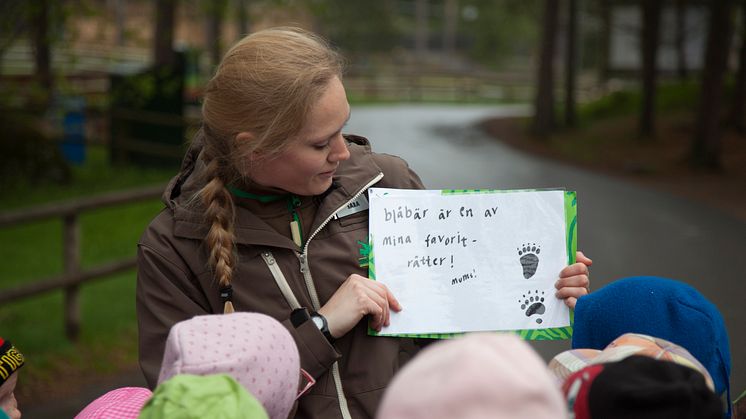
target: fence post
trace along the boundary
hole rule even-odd
[[[78,213],[74,212],[65,215],[63,218],[63,250],[64,260],[63,262],[65,273],[69,275],[80,272],[80,227],[78,221]],[[78,340],[80,327],[79,283],[65,287],[64,291],[65,331],[67,338],[74,342]]]

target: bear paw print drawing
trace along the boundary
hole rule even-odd
[[[535,274],[538,267],[539,261],[540,246],[538,246],[534,243],[530,244],[525,244],[520,248],[518,248],[518,253],[523,270],[523,275],[525,279],[529,279]]]
[[[543,304],[544,300],[545,300],[543,296],[544,292],[542,292],[535,290],[533,295],[531,291],[523,295],[523,298],[519,301],[521,309],[526,311],[523,313],[528,317],[535,315],[540,316],[535,319],[537,324],[541,324],[543,320],[541,319],[541,315],[545,313],[546,309],[545,305]]]

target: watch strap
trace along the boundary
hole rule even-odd
[[[322,322],[322,326],[320,330],[327,340],[331,343],[332,343],[336,340],[335,339],[331,334],[328,326],[328,322],[326,318],[321,314],[317,312],[313,312],[310,317],[316,317],[320,318]]]
[[[305,307],[301,307],[292,311],[290,317],[291,323],[293,327],[297,328],[310,319],[310,315],[308,311]]]

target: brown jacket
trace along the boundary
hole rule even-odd
[[[366,138],[347,135],[351,158],[339,165],[332,188],[320,201],[303,249],[296,246],[291,239],[279,233],[243,206],[237,206],[235,227],[238,261],[233,280],[233,302],[236,310],[265,313],[281,321],[295,338],[301,357],[301,366],[317,379],[317,384],[299,400],[296,417],[315,418],[373,417],[384,390],[401,363],[415,351],[411,340],[369,336],[365,319],[331,345],[312,322],[305,322],[296,329],[289,320],[294,297],[299,305],[313,311],[326,302],[349,275],[355,273],[367,276],[367,268],[360,266],[360,247],[368,239],[368,210],[341,217],[334,214],[372,186],[413,189],[424,187],[419,178],[399,157],[372,153]],[[198,206],[186,207],[187,200],[201,187],[199,144],[195,144],[186,155],[181,171],[170,183],[164,194],[165,209],[149,224],[138,245],[137,311],[139,328],[140,364],[150,388],[156,385],[166,339],[171,325],[197,315],[223,312],[218,287],[208,267],[206,249],[202,242],[208,230]],[[277,276],[286,278],[291,295],[282,293]]]

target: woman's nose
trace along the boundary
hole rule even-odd
[[[332,141],[332,146],[328,158],[329,162],[335,162],[347,160],[350,156],[346,140],[341,133]]]

